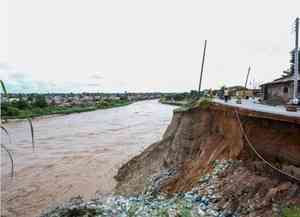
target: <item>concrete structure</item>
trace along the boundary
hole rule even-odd
[[[287,111],[284,105],[272,106],[266,105],[261,103],[255,99],[248,99],[250,100],[243,99],[241,100],[241,104],[237,104],[235,100],[230,100],[226,103],[225,104],[224,100],[217,99],[213,99],[213,102],[231,107],[236,107],[242,109],[246,109],[250,111],[263,113],[266,115],[275,115],[275,116],[284,118],[285,117],[298,118],[297,121],[300,125],[300,112],[295,112]]]
[[[267,83],[261,85],[262,91],[262,100],[268,103],[276,105],[281,104],[285,104],[289,102],[293,98],[294,84],[294,80],[293,76],[286,76]],[[300,84],[300,80],[298,78],[298,98],[300,95],[300,87],[299,89]]]

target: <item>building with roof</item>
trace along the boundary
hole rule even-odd
[[[262,84],[261,86],[262,96],[262,100],[267,103],[275,105],[284,104],[288,103],[293,97],[294,85],[294,77],[293,75],[289,75],[274,80],[274,81]],[[300,96],[300,81],[298,78],[298,99]]]

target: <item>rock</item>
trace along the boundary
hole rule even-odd
[[[272,201],[279,193],[286,192],[288,191],[292,184],[290,182],[286,182],[276,187],[270,189],[267,194],[266,196],[266,200],[268,201]]]
[[[194,192],[187,192],[185,193],[169,195],[159,194],[155,195],[151,194],[127,197],[119,196],[109,196],[106,198],[97,198],[93,200],[85,202],[81,197],[73,198],[67,203],[60,206],[54,207],[46,211],[41,217],[55,217],[62,216],[66,217],[77,216],[116,216],[125,217],[129,216],[150,217],[159,213],[163,213],[167,212],[170,217],[177,217],[182,212],[190,212],[191,216],[199,216],[200,213],[203,217],[208,215],[210,216],[217,217],[218,212],[211,206],[209,207],[203,203],[203,201],[208,204],[208,198],[202,199],[199,195]]]
[[[221,214],[222,216],[227,217],[232,217],[233,215],[233,213],[232,212],[228,210],[224,210]]]
[[[220,214],[218,212],[212,209],[207,209],[206,212],[207,214],[212,216],[215,217],[216,217]]]
[[[272,212],[274,217],[281,217],[283,215],[282,212],[282,207],[278,204],[274,203],[272,206]]]
[[[204,212],[199,206],[198,211],[198,215],[199,213],[200,217],[204,217],[206,214],[205,210]]]
[[[300,179],[300,168],[293,165],[283,165],[282,170],[283,168],[283,171],[287,172],[287,173],[292,175]]]

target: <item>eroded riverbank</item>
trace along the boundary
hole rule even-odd
[[[300,205],[300,190],[298,182],[300,175],[299,171],[300,159],[300,131],[299,118],[244,109],[216,103],[208,103],[204,101],[200,101],[192,107],[181,109],[177,109],[169,126],[162,140],[151,145],[141,154],[134,157],[120,168],[116,177],[117,183],[117,193],[126,196],[142,194],[147,189],[148,177],[157,177],[155,183],[157,191],[169,194],[187,192],[196,190],[199,196],[208,198],[208,201],[215,203],[218,212],[204,213],[199,216],[210,216],[219,217],[236,215],[246,217],[278,216],[278,208]],[[216,162],[221,160],[240,162],[235,166],[214,179],[214,174],[205,176],[214,166]],[[199,207],[205,211],[206,207]]]
[[[13,152],[16,165],[16,178],[11,182],[8,177],[9,169],[9,164],[6,154],[2,153],[1,167],[2,171],[2,216],[37,216],[40,212],[51,204],[59,203],[81,194],[85,198],[93,198],[97,191],[103,194],[110,194],[115,184],[113,177],[120,165],[143,150],[148,145],[160,139],[172,116],[173,106],[159,104],[156,100],[139,102],[128,106],[105,110],[99,110],[85,113],[73,114],[45,119],[38,119],[34,121],[37,148],[35,153],[32,153],[29,127],[27,122],[10,123],[5,125],[13,137],[13,144],[10,148]],[[6,139],[3,135],[4,143]]]

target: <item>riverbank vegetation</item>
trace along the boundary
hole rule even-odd
[[[165,95],[160,98],[159,102],[163,104],[166,104],[180,106],[174,111],[184,111],[188,110],[192,108],[199,107],[206,109],[211,104],[212,100],[212,95],[207,93],[208,94],[204,94],[203,92],[200,93],[196,91],[190,91],[192,92],[177,93]]]
[[[189,91],[191,92],[176,93],[170,94],[166,94],[161,97],[159,101],[160,103],[165,104],[181,106],[185,105],[191,102],[197,100],[200,96],[201,98],[201,94],[200,94],[196,91]]]
[[[37,95],[29,99],[25,100],[20,97],[18,100],[11,101],[6,101],[1,103],[1,113],[2,119],[22,119],[35,117],[47,115],[60,114],[67,114],[83,112],[91,111],[99,109],[105,109],[129,105],[131,102],[126,99],[108,99],[96,101],[95,103],[91,103],[76,105],[49,105],[46,101],[45,97],[42,95]]]

